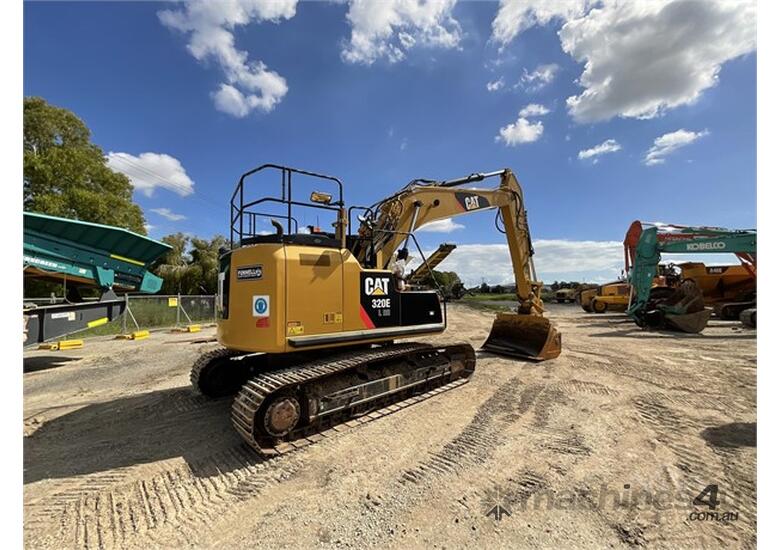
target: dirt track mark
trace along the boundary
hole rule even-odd
[[[542,475],[532,471],[524,470],[515,474],[508,479],[505,484],[507,488],[507,498],[508,502],[513,508],[517,506],[523,509],[527,506],[528,500],[535,494],[548,486],[548,482]]]
[[[554,435],[541,445],[545,449],[547,449],[559,454],[586,456],[591,455],[591,449],[584,441],[583,437],[577,433],[573,432],[568,434]]]
[[[548,386],[541,391],[535,400],[534,407],[534,419],[533,426],[536,428],[544,428],[548,426],[552,410],[558,406],[570,401],[563,390],[554,386]]]
[[[611,396],[618,395],[619,392],[599,383],[579,380],[577,378],[559,383],[558,387],[565,391],[575,393],[585,393],[594,395]]]
[[[693,419],[681,411],[672,409],[672,401],[685,402],[689,400],[672,398],[660,393],[641,395],[634,400],[634,404],[643,422],[655,431],[657,440],[672,452],[676,460],[675,467],[683,473],[684,491],[693,496],[698,495],[707,485],[716,484],[720,487],[719,496],[723,510],[739,510],[746,520],[740,524],[736,523],[730,531],[737,531],[740,537],[751,536],[744,533],[755,533],[756,485],[752,474],[756,468],[745,461],[752,460],[749,453],[736,449],[712,447],[696,436],[706,424],[707,419]],[[727,534],[728,529],[718,526],[718,531],[732,541],[734,533]]]
[[[243,445],[239,445],[188,465],[182,465],[134,482],[106,487],[109,482],[102,478],[99,487],[82,485],[54,497],[53,501],[64,504],[54,518],[58,524],[57,538],[65,545],[81,548],[105,548],[122,546],[127,541],[144,534],[154,537],[153,530],[165,525],[173,525],[192,530],[217,518],[227,509],[238,501],[246,500],[272,484],[284,481],[301,469],[302,463],[292,455],[274,459],[263,459]],[[41,511],[52,515],[51,506]]]
[[[520,415],[529,410],[533,401],[539,393],[541,387],[527,387],[521,392],[522,386],[518,378],[513,378],[500,386],[491,397],[480,405],[470,423],[439,451],[431,452],[429,457],[415,467],[404,472],[400,479],[400,483],[409,483],[420,484],[440,475],[447,475],[462,469],[482,464],[490,458],[502,441],[501,433]]]

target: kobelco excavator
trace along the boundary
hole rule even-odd
[[[624,241],[626,267],[633,292],[632,301],[626,313],[640,326],[663,329],[672,329],[692,333],[699,333],[706,327],[712,310],[705,307],[704,297],[695,280],[687,279],[672,287],[653,287],[653,280],[657,276],[662,253],[734,253],[745,268],[753,277],[757,277],[757,233],[755,229],[735,230],[711,227],[695,227],[666,224],[649,224],[636,221],[630,225]]]
[[[511,170],[472,175],[450,181],[414,180],[395,194],[369,207],[345,207],[342,182],[334,177],[267,163],[242,175],[231,200],[231,247],[220,256],[218,339],[222,347],[201,356],[192,368],[191,381],[198,392],[215,397],[235,394],[231,416],[238,433],[258,452],[275,454],[317,439],[321,432],[346,421],[375,417],[378,409],[396,411],[398,402],[413,402],[466,382],[475,370],[475,351],[469,343],[436,346],[425,342],[425,338],[443,332],[447,325],[446,305],[436,290],[420,290],[405,284],[403,268],[409,257],[410,240],[419,248],[413,231],[426,223],[471,212],[498,209],[497,227],[506,234],[517,285],[518,312],[498,314],[484,349],[497,353],[539,361],[557,357],[561,351],[560,334],[542,314],[541,283],[535,280],[530,237],[521,188]],[[308,233],[299,232],[293,209],[310,208],[336,216],[333,233],[311,227]],[[248,189],[248,177],[276,172],[281,178],[280,195],[253,198]],[[316,181],[334,186],[337,195],[316,190],[304,202],[293,196],[293,178]],[[489,190],[463,187],[495,176],[501,184]],[[276,232],[261,231],[262,219],[269,219]],[[360,224],[355,234],[351,232],[353,210]],[[397,343],[396,339],[415,337],[420,341]],[[268,208],[276,207],[276,214],[269,217]]]

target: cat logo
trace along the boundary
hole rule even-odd
[[[472,210],[480,208],[479,196],[468,196],[464,198],[464,202],[466,210]]]
[[[366,277],[364,284],[364,291],[366,295],[370,295],[383,296],[389,294],[389,289],[390,277]]]

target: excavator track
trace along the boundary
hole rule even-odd
[[[231,414],[233,425],[244,440],[259,453],[269,455],[281,454],[317,441],[333,432],[381,417],[467,382],[474,370],[476,361],[474,349],[468,343],[437,347],[418,343],[406,343],[341,354],[254,376],[245,383],[234,399]]]
[[[197,392],[209,397],[222,397],[235,394],[252,374],[248,364],[242,365],[229,369],[227,364],[232,358],[239,357],[241,353],[222,347],[202,354],[193,365],[190,374],[190,380],[193,387]]]

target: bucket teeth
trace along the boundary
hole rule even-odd
[[[487,339],[481,349],[498,354],[541,361],[558,357],[561,352],[561,335],[548,319],[534,315],[498,313]]]

